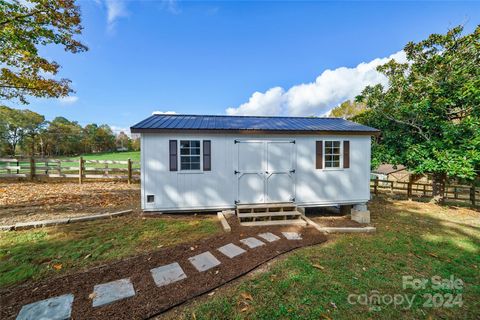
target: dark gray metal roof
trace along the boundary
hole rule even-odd
[[[339,118],[303,117],[277,117],[255,116],[238,116],[216,115],[189,115],[173,114],[157,115],[155,114],[131,127],[131,133],[152,132],[193,131],[232,131],[301,132],[354,132],[364,134],[377,134],[379,131],[373,128]]]

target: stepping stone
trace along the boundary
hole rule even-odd
[[[217,249],[225,255],[230,258],[232,258],[241,254],[245,253],[246,251],[238,246],[235,245],[231,243],[228,244],[223,246]]]
[[[16,319],[19,320],[49,319],[54,320],[65,320],[70,319],[72,306],[72,303],[74,299],[74,294],[67,294],[65,295],[59,296],[36,302],[23,306],[18,315]]]
[[[123,299],[134,296],[135,295],[135,291],[133,286],[129,279],[125,278],[126,279],[122,279],[94,286],[94,295],[92,307],[96,307],[101,306]]]
[[[219,260],[208,251],[201,254],[188,258],[188,259],[193,266],[200,272],[202,272],[212,268],[221,264]]]
[[[302,240],[302,239],[299,233],[295,232],[282,232],[283,236],[289,240]]]
[[[251,237],[244,239],[240,240],[240,242],[246,245],[250,248],[255,248],[260,246],[265,245],[265,243],[253,237]]]
[[[281,238],[276,235],[272,233],[268,232],[266,233],[258,234],[258,236],[269,242],[273,242],[278,240]]]
[[[187,277],[180,265],[176,262],[174,263],[155,268],[150,270],[153,278],[157,286],[164,286],[181,280],[187,278]]]

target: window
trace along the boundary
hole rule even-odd
[[[325,168],[340,168],[341,145],[340,141],[325,141],[325,149],[324,156]]]
[[[200,170],[200,141],[196,140],[180,140],[180,166],[181,170]]]

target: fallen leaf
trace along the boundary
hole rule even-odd
[[[83,258],[86,259],[87,259],[92,256],[91,252],[90,254],[88,254]]]
[[[96,293],[90,293],[88,297],[88,298],[92,300],[93,299],[96,297]]]
[[[213,292],[208,293],[208,296],[213,296],[215,293],[215,291],[211,291]]]
[[[242,292],[241,295],[243,299],[252,301],[253,299],[252,295],[248,293]]]
[[[62,268],[62,264],[53,264],[53,268],[56,270],[61,270]]]
[[[334,309],[337,309],[337,307],[335,303],[331,301],[330,304]]]
[[[436,254],[429,252],[427,254],[433,257],[438,258],[438,256]]]
[[[240,310],[240,312],[244,312],[248,311],[248,306],[246,306]]]
[[[311,265],[315,268],[323,270],[326,268],[322,266],[317,264],[316,264]]]

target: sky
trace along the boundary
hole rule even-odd
[[[59,115],[84,125],[88,123],[109,124],[116,131],[127,131],[130,126],[156,112],[171,112],[187,114],[205,114],[323,116],[342,101],[354,98],[367,85],[379,83],[386,84],[386,79],[374,69],[392,58],[405,62],[403,47],[410,41],[421,41],[433,33],[444,33],[450,28],[463,23],[467,32],[472,31],[480,22],[480,2],[400,2],[396,1],[374,2],[321,2],[227,1],[205,2],[196,1],[114,0],[80,0],[84,31],[79,39],[90,48],[88,52],[76,54],[65,53],[62,48],[49,46],[41,49],[41,53],[63,65],[59,77],[71,79],[75,92],[63,99],[31,99],[28,106],[9,103],[11,107],[28,108],[45,115],[48,121]]]

